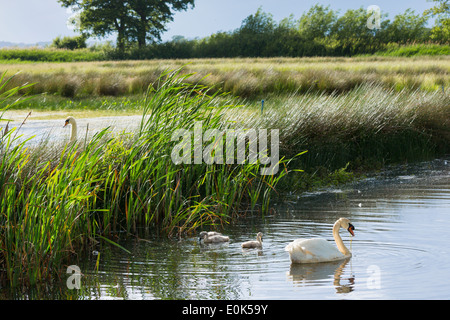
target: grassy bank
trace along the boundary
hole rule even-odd
[[[431,56],[450,55],[450,45],[424,44],[401,45],[394,43],[390,43],[392,44],[388,44],[384,50],[376,52],[375,55],[383,56],[404,57],[408,57]]]
[[[109,116],[118,116],[141,115],[143,108],[144,96],[140,95],[117,97],[89,97],[74,99],[63,97],[56,95],[41,94],[33,96],[28,96],[26,100],[22,100],[17,103],[4,114],[4,118],[14,121],[22,121],[31,110],[32,113],[29,119],[34,120],[64,119],[69,114],[77,118],[89,118]],[[5,105],[13,103],[17,100],[17,97],[11,97],[5,100]]]
[[[86,61],[92,61],[105,60],[106,58],[104,52],[95,50],[85,49],[69,50],[65,49],[47,48],[2,48],[0,51],[0,61],[9,62],[7,61],[20,62],[63,62]]]
[[[28,82],[36,84],[24,90],[37,95],[22,103],[15,105],[15,109],[39,111],[51,110],[72,112],[76,110],[82,113],[109,111],[123,114],[140,112],[146,88],[157,79],[165,68],[178,68],[184,65],[182,73],[196,73],[185,80],[212,87],[211,92],[228,91],[246,106],[242,112],[255,123],[261,106],[261,99],[265,100],[265,112],[274,112],[274,123],[262,123],[257,126],[276,126],[284,130],[302,122],[302,127],[295,128],[297,140],[286,139],[293,150],[311,149],[311,146],[321,147],[303,157],[302,168],[311,168],[311,172],[321,172],[318,167],[327,168],[326,172],[343,168],[355,170],[369,166],[377,169],[387,163],[425,158],[447,151],[445,147],[448,137],[445,120],[448,116],[448,92],[450,84],[450,56],[422,57],[384,57],[370,56],[349,58],[283,58],[165,60],[139,61],[14,64],[0,65],[0,69],[8,69],[10,73],[19,72],[8,85],[12,87]],[[369,134],[363,129],[375,119],[386,121],[383,125],[383,130],[373,130]],[[409,126],[388,123],[393,117],[382,113],[387,109],[395,113]],[[418,150],[405,151],[398,147],[410,143],[411,139]],[[434,119],[432,124],[424,120],[428,116]],[[15,97],[11,97],[7,102],[15,101]],[[416,121],[420,112],[421,122]],[[354,105],[355,101],[360,105],[359,109]],[[287,108],[296,114],[287,113]]]
[[[172,41],[149,44],[146,48],[131,47],[122,52],[109,44],[97,45],[87,48],[70,50],[52,47],[42,48],[37,47],[25,48],[12,47],[8,48],[0,48],[0,60],[4,63],[53,62],[69,62],[122,60],[195,59],[257,57],[293,57],[297,58],[320,57],[355,57],[360,55],[365,56],[387,56],[400,57],[449,55],[450,49],[448,42],[437,43],[409,38],[402,41],[381,43],[378,39],[354,39],[346,37],[340,39],[344,42],[328,37],[320,39],[316,38],[296,36],[288,38],[294,34],[278,35],[274,34],[264,39],[258,34],[253,36],[247,35],[240,39],[238,37],[225,39],[231,35],[227,33],[219,33],[217,37],[211,37],[203,39]],[[405,44],[406,40],[414,43]]]

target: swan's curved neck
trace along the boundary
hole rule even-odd
[[[338,249],[343,255],[348,256],[352,255],[351,254],[351,253],[348,249],[344,244],[342,238],[340,237],[339,230],[341,226],[339,221],[338,221],[334,224],[333,229],[333,236],[335,240]]]
[[[71,134],[70,141],[72,142],[76,140],[77,138],[77,124],[74,119],[73,121],[72,119],[71,125],[72,129],[71,127]]]

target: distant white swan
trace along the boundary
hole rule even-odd
[[[71,116],[69,116],[65,121],[64,127],[65,127],[69,124],[71,125],[72,129],[71,131],[70,142],[74,142],[77,138],[77,124],[75,119]]]
[[[256,242],[255,240],[251,241],[248,241],[241,244],[242,248],[262,248],[262,240],[263,234],[260,232],[259,232],[256,237]]]
[[[351,253],[344,244],[339,234],[340,227],[349,231],[353,237],[355,228],[347,218],[340,218],[335,223],[333,227],[333,236],[337,246],[337,248],[328,241],[322,238],[302,239],[297,239],[287,245],[285,249],[289,254],[292,263],[314,263],[332,261],[343,259],[351,257]]]
[[[210,232],[202,231],[199,235],[199,240],[203,240],[203,241],[205,244],[210,243],[216,243],[227,242],[229,241],[229,237],[227,236],[223,236],[222,234],[215,232]]]

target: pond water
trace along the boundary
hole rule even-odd
[[[47,296],[56,298],[95,299],[251,299],[450,299],[450,161],[442,159],[409,167],[401,167],[364,180],[341,187],[292,197],[275,206],[275,211],[263,219],[256,217],[246,217],[223,230],[231,239],[228,244],[205,245],[199,242],[197,236],[175,239],[147,237],[139,241],[135,239],[120,243],[132,253],[129,254],[114,246],[105,246],[91,253],[88,258],[79,264],[82,273],[80,290],[60,288]],[[341,235],[346,245],[354,253],[351,259],[336,262],[299,265],[291,265],[288,253],[283,250],[287,243],[297,238],[321,237],[333,242],[332,225],[340,217],[348,217],[355,227],[355,237],[351,238],[348,232],[341,228]],[[257,232],[264,232],[263,249],[241,250],[241,242],[254,238]]]
[[[33,138],[26,143],[29,145],[39,145],[42,141],[63,142],[69,141],[71,133],[70,125],[63,128],[66,117],[56,120],[28,120],[24,123],[21,121],[13,121],[8,124],[9,130],[16,127],[17,133],[13,133],[13,137],[20,137],[19,141]],[[140,123],[142,116],[113,116],[107,117],[84,118],[76,119],[77,123],[78,139],[83,142],[85,138],[90,139],[94,134],[99,132],[105,128],[109,127],[111,131],[118,132],[132,132],[136,130]],[[0,126],[3,131],[6,126],[7,122],[3,121]]]

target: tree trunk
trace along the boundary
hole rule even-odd
[[[123,30],[119,30],[117,40],[117,47],[120,53],[124,53],[125,47],[125,39],[124,37]]]
[[[147,24],[147,19],[145,15],[140,15],[140,20],[137,26],[138,30],[137,29],[138,35],[138,43],[139,49],[145,48],[146,44]]]
[[[123,54],[125,50],[125,31],[124,24],[119,20],[120,21],[116,22],[116,27],[118,32],[117,41],[116,46],[117,44],[117,48],[120,54]]]

